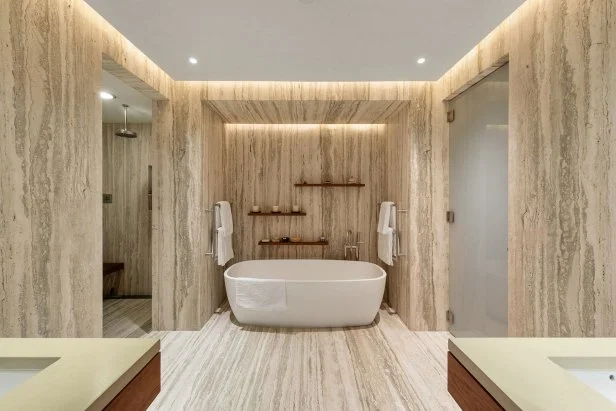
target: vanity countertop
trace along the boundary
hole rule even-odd
[[[449,341],[449,350],[456,358],[495,399],[507,410],[616,410],[616,405],[578,379],[568,371],[555,363],[552,359],[566,358],[569,363],[580,364],[580,368],[598,368],[616,370],[616,339],[604,338],[454,338]]]
[[[150,339],[59,339],[25,338],[23,339],[0,339],[0,369],[6,369],[7,364],[13,367],[17,364],[23,363],[25,367],[37,359],[58,359],[29,379],[13,388],[0,398],[0,410],[102,410],[148,363],[160,350],[160,341]]]

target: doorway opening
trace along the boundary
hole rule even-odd
[[[103,119],[102,131],[103,163],[103,336],[116,338],[129,337],[141,337],[152,330],[152,259],[151,250],[152,228],[152,178],[151,155],[152,129],[152,100],[103,69],[101,92]]]

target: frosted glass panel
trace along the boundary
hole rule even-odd
[[[507,336],[507,262],[508,156],[507,146],[508,130],[508,65],[501,68],[451,102],[449,108],[455,110],[455,119],[450,125],[450,209],[454,211],[454,221],[450,226],[450,308],[454,315],[450,330],[456,337]]]

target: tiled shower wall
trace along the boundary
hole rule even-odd
[[[151,250],[151,214],[148,197],[149,187],[148,168],[150,164],[151,134],[151,124],[129,124],[129,129],[137,132],[139,136],[135,139],[122,138],[114,135],[115,131],[125,126],[122,124],[114,124],[104,123],[103,128],[103,194],[112,194],[112,202],[103,205],[103,262],[121,262],[125,264],[123,272],[113,276],[112,281],[118,295],[152,295]]]

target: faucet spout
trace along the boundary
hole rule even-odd
[[[346,234],[346,241],[344,247],[344,259],[347,260],[349,256],[348,252],[353,250],[353,245],[352,247],[351,242],[352,234],[353,234],[351,230],[348,230]]]
[[[356,233],[355,241],[353,244],[353,234],[352,230],[348,230],[346,237],[346,242],[344,246],[344,259],[346,260],[350,258],[351,260],[358,261],[359,259],[359,245],[364,243],[360,241],[360,232]],[[350,250],[350,255],[348,254]]]

